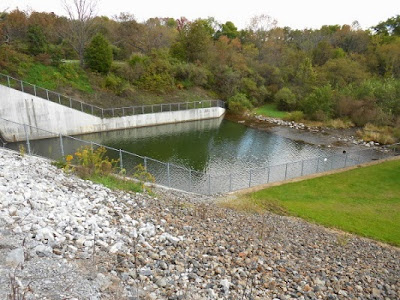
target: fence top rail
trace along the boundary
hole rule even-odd
[[[47,89],[25,81],[18,79],[6,74],[0,73],[0,76],[8,79],[8,85],[10,79],[14,80],[21,83],[23,85],[27,85],[34,86],[35,90],[40,89],[50,93],[58,95],[68,99],[71,101],[77,102],[83,105],[103,111],[111,111],[127,109],[132,109],[132,111],[138,108],[152,107],[159,106],[161,107],[166,105],[170,106],[175,105],[184,105],[188,104],[188,110],[189,108],[189,104],[203,103],[205,102],[210,103],[210,107],[225,107],[224,101],[217,99],[208,99],[196,101],[192,101],[171,103],[149,104],[143,105],[137,105],[121,107],[102,108],[98,106],[91,104],[85,102],[80,100],[74,99],[68,96]],[[213,101],[215,101],[215,105],[213,106]],[[6,85],[1,82],[1,84]],[[63,106],[68,106],[67,104]],[[92,114],[91,112],[88,113]]]

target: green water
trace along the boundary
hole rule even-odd
[[[213,174],[233,173],[241,170],[298,160],[325,154],[326,151],[311,145],[295,141],[264,131],[254,129],[223,119],[215,119],[132,129],[83,135],[78,138],[92,141],[118,149],[122,149],[130,152],[186,167],[201,172],[209,171]]]

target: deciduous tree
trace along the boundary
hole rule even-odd
[[[93,20],[96,15],[97,0],[63,0],[64,7],[69,19],[67,26],[61,33],[64,38],[68,41],[77,53],[79,57],[81,67],[85,66],[84,65],[84,53],[86,46],[91,39],[94,33],[93,26],[94,28],[94,24]]]

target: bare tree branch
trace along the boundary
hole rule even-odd
[[[67,14],[69,19],[68,25],[66,29],[62,34],[65,39],[70,43],[72,47],[77,53],[80,60],[80,64],[83,68],[84,62],[84,51],[87,44],[93,35],[93,21],[96,15],[98,0],[62,0],[62,3]]]

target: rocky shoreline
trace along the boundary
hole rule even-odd
[[[297,123],[293,121],[286,121],[276,118],[267,117],[260,115],[255,115],[254,118],[259,121],[266,122],[279,126],[286,126],[293,129],[300,130],[305,130],[310,132],[319,133],[324,133],[329,132],[330,128],[322,128],[318,127],[308,126],[303,123]],[[364,141],[363,139],[359,139],[353,135],[347,136],[337,137],[338,141],[341,141],[345,143],[349,142],[350,143],[356,145],[362,145],[368,147],[380,146],[380,144],[374,141]]]
[[[244,214],[219,207],[212,198],[162,189],[155,190],[156,196],[115,191],[65,173],[51,165],[47,160],[38,157],[22,156],[15,152],[0,149],[0,299],[6,299],[14,287],[15,294],[25,292],[26,299],[320,299],[400,299],[400,249],[362,238],[334,231],[294,218],[271,214],[257,215]]]
[[[276,134],[284,136],[293,140],[301,141],[319,146],[350,148],[356,147],[361,150],[361,149],[374,147],[377,148],[385,147],[374,141],[365,141],[357,137],[356,130],[355,128],[343,129],[335,129],[327,127],[323,127],[309,126],[301,122],[287,121],[277,118],[267,117],[262,115],[252,114],[249,113],[242,116],[234,115],[230,114],[226,115],[226,119],[254,128],[261,130],[266,130]]]

